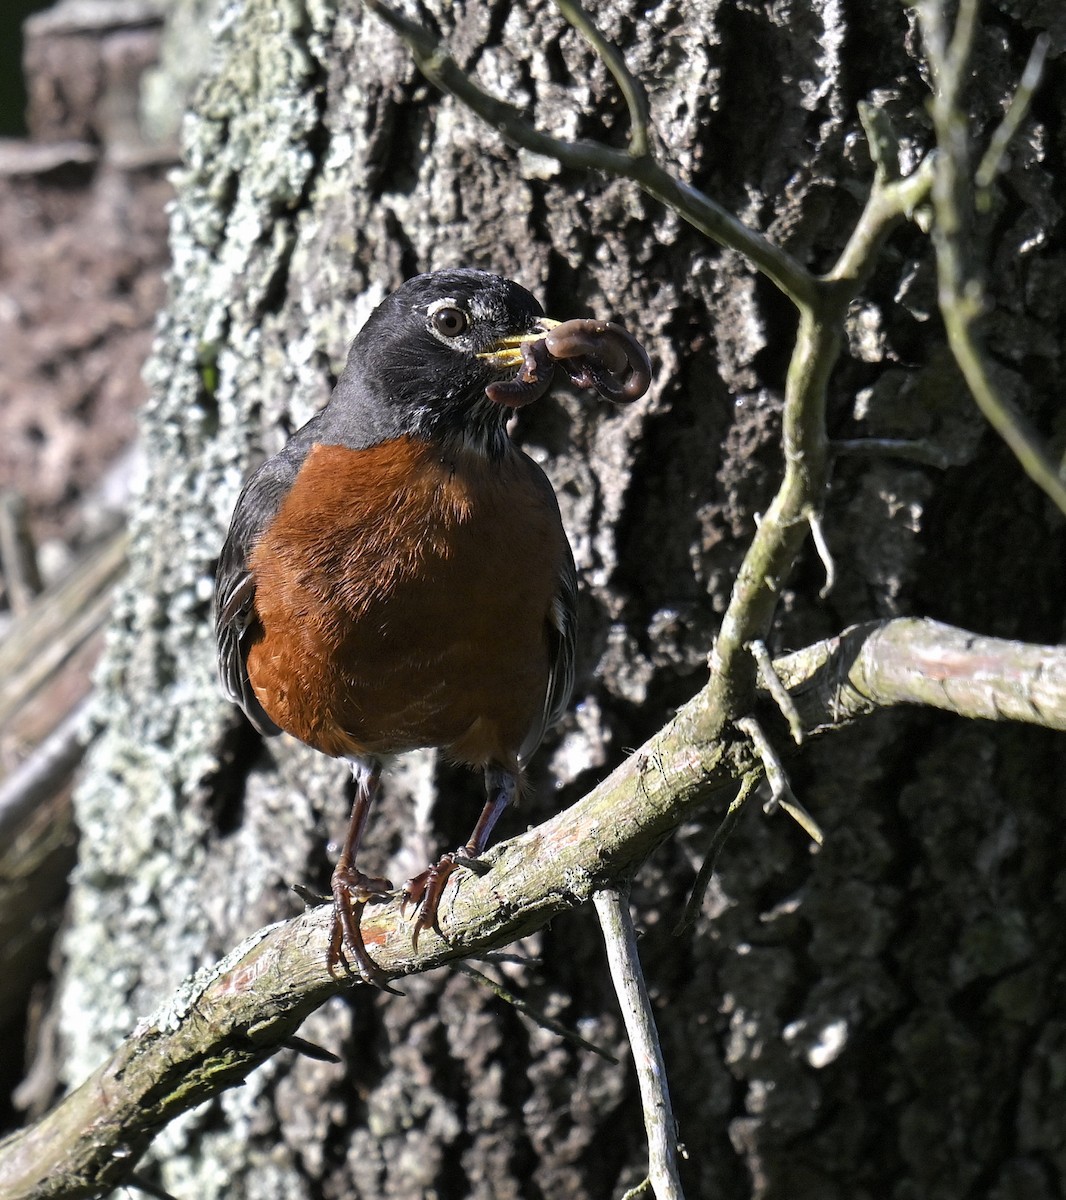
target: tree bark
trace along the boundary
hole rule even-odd
[[[171,237],[175,264],[141,429],[150,467],[131,519],[130,573],[116,605],[95,715],[101,729],[75,806],[82,837],[58,986],[65,1080],[79,1084],[179,982],[263,925],[298,911],[289,884],[323,888],[348,805],[345,769],[285,739],[262,743],[218,695],[209,615],[213,564],[243,476],[325,400],[349,342],[373,304],[411,272],[464,262],[509,274],[540,295],[552,316],[616,316],[653,351],[658,379],[647,400],[621,412],[565,391],[522,414],[516,435],[553,477],[582,578],[579,680],[574,710],[539,753],[530,801],[499,830],[507,838],[579,798],[697,691],[738,563],[781,474],[779,411],[795,318],[767,283],[625,182],[605,182],[514,151],[458,104],[426,87],[402,44],[354,1],[243,0],[216,28],[216,55],[189,118]],[[726,846],[699,922],[684,938],[671,936],[723,803],[688,821],[636,873],[632,895],[693,1197],[1061,1195],[1066,1147],[1055,1080],[1066,1036],[1055,984],[1063,969],[1059,867],[1066,747],[1059,732],[969,720],[923,708],[886,713],[792,756],[792,786],[827,834],[817,855],[797,828],[749,809]],[[341,1066],[283,1055],[160,1133],[145,1169],[178,1197],[616,1197],[647,1171],[635,1076],[520,1019],[464,976],[443,969],[407,980],[403,998],[356,988],[311,1015],[300,1033],[342,1056]],[[773,649],[799,648],[860,622],[915,614],[994,636],[1054,644],[1064,634],[1064,524],[979,417],[944,349],[929,240],[913,226],[896,232],[848,326],[849,352],[831,381],[831,436],[920,439],[947,468],[876,456],[839,458],[823,520],[837,570],[832,594],[810,548],[778,607]],[[650,89],[654,124],[674,168],[812,267],[834,261],[871,185],[856,104],[871,97],[892,117],[910,165],[931,144],[917,34],[904,6],[653,4],[609,0],[594,15]],[[1044,87],[1015,147],[982,234],[995,306],[985,328],[1003,389],[1061,449],[1063,132],[1065,31],[1055,5],[987,7],[969,96],[976,129],[987,139],[1042,20],[1055,38]],[[623,110],[609,74],[548,3],[430,5],[457,62],[557,132],[625,141]],[[419,754],[397,764],[367,838],[366,865],[401,879],[465,837],[478,809],[478,781]],[[522,940],[526,961],[497,968],[533,1002],[625,1058],[596,925],[587,907]]]

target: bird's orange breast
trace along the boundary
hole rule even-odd
[[[459,762],[512,765],[523,740],[540,716],[550,670],[548,624],[566,551],[558,510],[532,462],[516,451],[495,462],[467,449],[446,455],[439,446],[407,437],[362,450],[320,445],[313,447],[279,513],[250,554],[259,633],[248,651],[247,670],[257,698],[279,727],[330,755],[386,754],[428,745],[443,749]]]

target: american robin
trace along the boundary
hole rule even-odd
[[[523,765],[568,704],[574,677],[576,577],[554,490],[540,468],[511,441],[504,426],[513,407],[544,390],[543,363],[525,349],[553,329],[535,298],[515,283],[481,271],[459,268],[411,278],[375,310],[351,346],[347,363],[328,404],[252,475],[240,496],[219,561],[216,591],[216,635],[223,688],[264,736],[284,730],[314,748],[349,763],[356,789],[346,838],[331,881],[335,917],[328,964],[336,965],[344,951],[366,981],[384,984],[363,943],[358,922],[367,900],[394,893],[389,880],[365,875],[354,864],[385,759],[418,747],[436,747],[450,760],[484,770],[487,800],[467,845],[407,884],[407,895],[421,904],[413,935],[436,921],[437,901],[457,858],[479,856],[505,806],[521,791]]]

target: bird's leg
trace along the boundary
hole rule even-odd
[[[421,930],[430,927],[437,928],[437,910],[447,879],[457,868],[478,857],[485,849],[494,827],[503,811],[515,797],[519,788],[519,777],[515,771],[496,766],[489,766],[485,772],[487,799],[469,840],[464,846],[453,852],[444,854],[437,863],[406,882],[403,889],[404,903],[413,903],[419,907],[412,934],[412,944],[416,950]]]
[[[392,894],[393,886],[388,879],[367,876],[354,865],[372,804],[379,788],[382,764],[375,760],[352,759],[351,766],[356,790],[345,840],[331,879],[334,915],[330,947],[327,956],[327,965],[330,970],[342,959],[345,950],[364,980],[385,990],[393,991],[366,951],[360,928],[362,910],[369,899]]]

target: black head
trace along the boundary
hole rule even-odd
[[[356,424],[363,445],[405,434],[430,437],[457,437],[491,448],[504,438],[503,427],[510,410],[486,396],[486,386],[514,376],[521,363],[520,342],[542,337],[554,323],[546,320],[538,300],[514,282],[486,272],[470,269],[453,269],[417,276],[407,281],[376,308],[352,344],[346,365],[327,410],[331,424]]]

